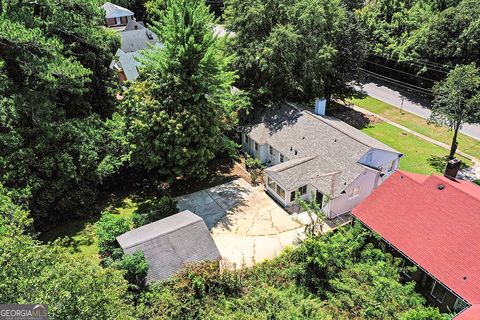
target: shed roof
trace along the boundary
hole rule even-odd
[[[451,290],[471,304],[480,304],[480,227],[480,188],[469,181],[451,180],[442,176],[431,176],[427,177],[399,171],[394,174],[359,205],[353,211],[353,215],[391,244],[406,256],[432,275]]]
[[[137,251],[142,251],[149,265],[149,269],[147,277],[147,282],[166,279],[178,271],[186,264],[190,262],[205,260],[217,260],[221,258],[220,254],[203,219],[191,212],[187,210],[174,215],[146,225],[130,231],[119,236],[117,240],[125,253],[133,253]]]

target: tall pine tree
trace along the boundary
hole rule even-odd
[[[172,181],[177,177],[202,177],[206,172],[206,166],[224,142],[223,131],[233,123],[238,96],[232,93],[231,86],[236,74],[228,69],[232,58],[224,53],[225,39],[216,36],[213,31],[214,17],[209,11],[203,0],[171,0],[159,23],[154,23],[152,29],[161,36],[164,46],[163,48],[157,46],[144,52],[145,57],[138,81],[131,85],[125,95],[123,107],[131,150],[131,159],[134,164],[140,165]]]

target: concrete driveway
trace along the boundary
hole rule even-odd
[[[253,187],[242,179],[237,179],[228,183],[177,198],[179,210],[191,210],[204,219],[223,258],[237,267],[250,266],[256,263],[276,256],[287,246],[292,244],[299,240],[304,238],[304,227],[293,219],[287,212],[265,193],[263,186]]]

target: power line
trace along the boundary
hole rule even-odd
[[[417,75],[407,72],[393,68],[371,61],[367,60],[362,60],[365,62],[379,66],[387,69],[395,71],[401,73],[411,76],[415,77],[432,82],[433,83],[439,80],[435,80]]]
[[[360,68],[360,70],[371,76],[378,78],[381,80],[389,82],[402,87],[406,89],[416,91],[422,94],[428,95],[433,97],[434,95],[432,91],[424,88],[413,85],[394,79],[381,75],[362,68]]]
[[[401,63],[404,63],[409,65],[419,67],[417,68],[422,68],[426,67],[430,70],[445,74],[448,74],[450,70],[442,67],[443,70],[435,69],[439,67],[426,66],[425,64],[417,63],[413,62],[401,61]],[[398,61],[381,55],[375,54],[370,54],[370,55],[382,58],[387,60],[394,61],[397,63],[399,63]]]
[[[405,61],[410,61],[408,59],[411,61],[415,60],[418,62],[428,65],[433,66],[433,67],[443,69],[447,71],[451,71],[451,69],[449,66],[438,63],[431,61],[421,59],[417,58],[413,59],[414,58],[408,57]],[[395,61],[395,60],[391,58],[384,55],[372,54],[386,59]],[[398,54],[396,60],[398,63],[399,61],[399,57]],[[401,61],[399,62],[405,62],[403,61]]]

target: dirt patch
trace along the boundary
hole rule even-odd
[[[376,124],[383,121],[377,117],[373,115],[366,115],[347,106],[334,102],[333,101],[327,115],[332,116],[339,119],[352,126],[358,129],[362,129]]]

